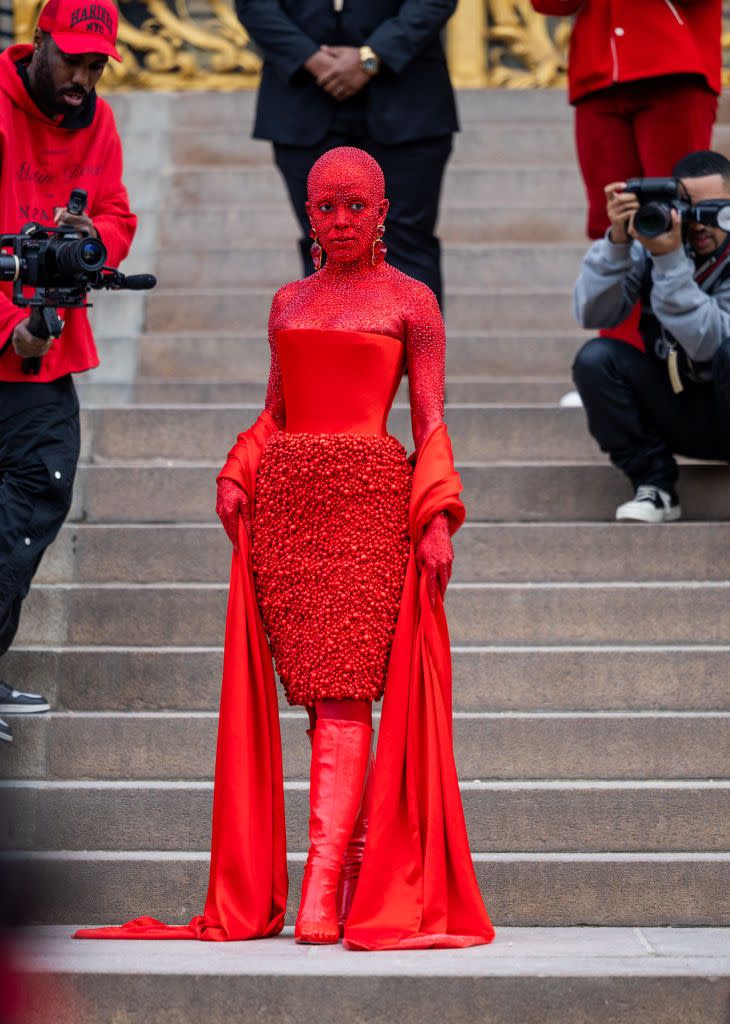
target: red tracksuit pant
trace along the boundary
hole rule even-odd
[[[590,238],[602,237],[608,226],[604,188],[610,182],[645,176],[670,176],[675,163],[690,152],[709,148],[717,107],[717,98],[699,76],[676,75],[620,84],[587,96],[576,104],[575,113],[576,148],[589,203],[587,231]]]
[[[717,107],[717,98],[699,75],[678,75],[661,77],[620,84],[587,96],[576,104],[575,113],[576,148],[588,199],[587,234],[592,238],[603,237],[609,225],[604,188],[609,183],[635,177],[670,176],[675,162],[693,151],[709,148]],[[641,349],[644,347],[639,331],[640,308],[638,303],[631,315],[619,327],[601,330],[600,335],[619,338]]]

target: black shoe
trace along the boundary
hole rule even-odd
[[[2,719],[0,719],[0,741],[13,742],[12,732],[8,724]]]
[[[660,523],[677,521],[681,516],[681,509],[678,497],[673,490],[666,490],[654,485],[639,485],[633,499],[621,505],[616,511],[616,520],[652,523]]]
[[[17,714],[25,714],[43,712],[50,710],[50,705],[42,695],[14,690],[4,682],[0,682],[0,713]]]

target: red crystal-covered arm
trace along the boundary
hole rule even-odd
[[[290,286],[287,285],[277,291],[273,299],[268,324],[268,336],[270,351],[270,366],[265,403],[265,409],[273,418],[279,428],[283,429],[285,422],[285,406],[281,370],[275,340],[276,332],[283,327],[282,318],[282,309]]]
[[[413,291],[408,305],[406,346],[409,378],[412,430],[417,454],[429,434],[444,420],[445,374],[445,361],[446,343],[443,319],[434,294],[426,286],[414,284]]]
[[[419,285],[414,288],[407,325],[407,351],[412,429],[417,456],[426,440],[444,419],[446,338],[443,320],[435,295],[425,286]],[[437,591],[444,597],[451,576],[454,556],[451,534],[457,528],[457,524],[452,524],[446,512],[438,512],[429,522],[416,549],[416,563],[418,571],[426,574],[428,592],[431,604],[435,604]]]
[[[216,512],[235,549],[238,539],[238,519],[242,517],[249,541],[251,537],[251,508],[253,495],[249,493],[252,468],[250,464],[252,450],[259,451],[259,443],[252,443],[261,433],[261,428],[269,432],[272,426],[281,429],[285,421],[284,397],[280,367],[275,342],[275,334],[280,313],[282,288],[274,297],[269,320],[270,366],[264,411],[253,426],[238,436],[236,443],[228,454],[227,460],[217,478],[217,489]]]

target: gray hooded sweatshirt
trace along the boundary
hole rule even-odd
[[[683,249],[653,258],[637,240],[622,245],[614,244],[607,235],[593,244],[585,256],[574,290],[574,312],[579,325],[588,329],[615,327],[625,320],[641,296],[647,273],[647,264],[651,261],[651,308],[662,330],[672,337],[693,363],[709,363],[724,340],[730,337],[730,259],[723,261],[724,248],[699,267]],[[715,259],[718,267],[708,271],[701,288],[694,277],[708,269]],[[698,377],[706,380],[709,376],[709,368]]]

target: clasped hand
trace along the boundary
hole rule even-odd
[[[606,209],[611,225],[609,236],[612,242],[618,245],[627,244],[631,238],[636,239],[654,256],[660,256],[681,249],[683,244],[681,217],[676,210],[671,210],[672,230],[651,238],[640,234],[634,227],[634,217],[639,208],[639,200],[634,193],[625,191],[626,183],[621,181],[608,184],[604,190],[607,202]]]
[[[369,75],[361,68],[359,48],[344,46],[323,46],[303,65],[313,76],[320,87],[338,101],[342,102],[359,92],[369,81]]]

